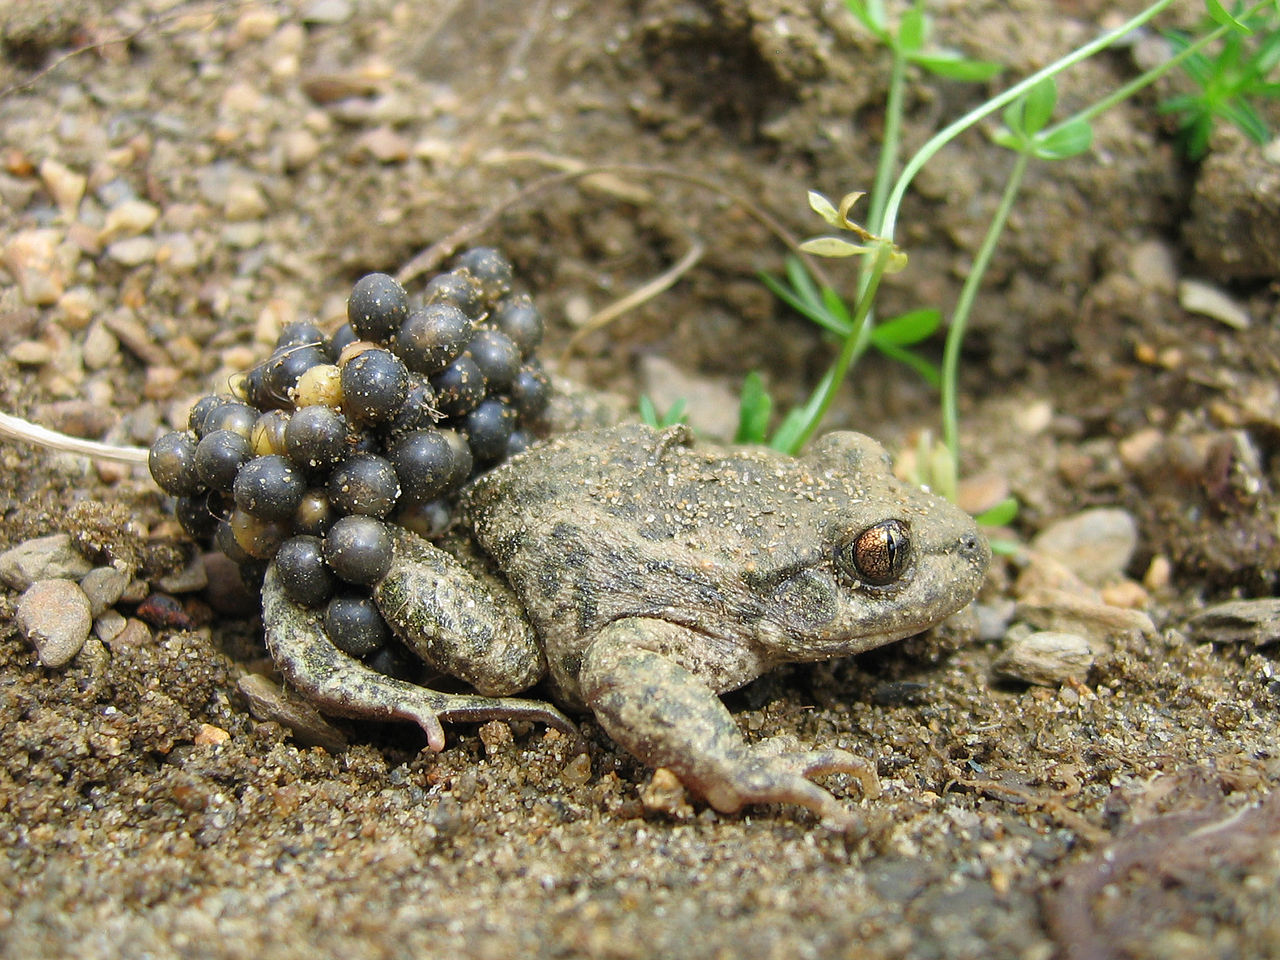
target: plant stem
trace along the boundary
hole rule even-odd
[[[961,133],[1017,98],[1047,77],[1051,77],[1101,51],[1154,17],[1171,4],[1174,0],[1157,0],[1140,13],[1123,24],[1048,65],[966,114],[931,138],[908,162],[901,173],[887,202],[884,221],[878,234],[892,240],[898,212],[906,191],[914,177],[939,150]]]
[[[1080,121],[1089,121],[1153,83],[1166,73],[1226,34],[1230,28],[1219,24],[1212,30],[1169,59],[1140,75],[1107,96],[1045,130],[1042,135],[1047,136],[1068,124]],[[1237,18],[1243,20],[1253,16],[1264,8],[1273,5],[1274,0],[1260,0]]]
[[[875,177],[869,200],[869,208],[866,222],[867,228],[872,234],[880,234],[887,199],[892,177],[897,166],[900,152],[906,70],[906,59],[895,46],[892,50],[891,68],[885,109],[883,134]],[[862,271],[869,276],[870,269]]]
[[[865,289],[861,291],[852,316],[853,326],[842,342],[840,353],[824,375],[822,380],[806,404],[804,411],[803,426],[796,436],[787,438],[783,449],[793,455],[799,452],[823,420],[841,385],[849,368],[865,349],[869,339],[866,328],[879,284],[892,253],[892,244],[881,243],[873,255]]]
[[[1005,227],[1031,157],[1030,152],[1022,151],[1017,156],[990,224],[964,283],[955,307],[946,339],[941,376],[941,394],[944,441],[951,453],[953,461],[958,464],[959,449],[958,438],[958,372],[960,352],[970,314],[984,276]]]

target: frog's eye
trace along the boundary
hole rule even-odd
[[[911,544],[909,527],[905,522],[895,519],[875,524],[839,546],[836,553],[837,561],[845,573],[871,586],[885,586],[901,578],[911,562]]]

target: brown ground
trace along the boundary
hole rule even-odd
[[[1276,168],[1266,152],[1225,135],[1201,167],[1184,163],[1147,97],[1101,119],[1093,155],[1033,170],[978,307],[964,373],[965,473],[1002,477],[1023,502],[1018,535],[1094,504],[1121,505],[1140,522],[1140,547],[1129,568],[1160,636],[1126,636],[1079,681],[1056,688],[1000,685],[989,670],[1001,644],[934,638],[846,662],[780,671],[729,699],[751,736],[786,733],[875,755],[886,789],[857,836],[834,837],[791,808],[724,816],[644,792],[650,775],[589,726],[590,771],[557,736],[499,725],[455,730],[443,755],[424,755],[416,731],[349,724],[347,751],[300,747],[278,723],[254,720],[237,679],[266,668],[254,621],[219,615],[200,631],[159,630],[143,644],[92,649],[63,671],[42,669],[10,621],[15,594],[3,593],[0,635],[0,953],[6,956],[695,957],[1280,957],[1276,648],[1196,644],[1182,625],[1207,602],[1274,592],[1280,567],[1280,329],[1275,318]],[[0,408],[81,434],[143,444],[232,368],[261,357],[278,323],[296,316],[337,317],[351,282],[368,269],[392,270],[540,177],[574,163],[646,164],[705,178],[774,212],[798,235],[815,229],[802,200],[808,186],[835,196],[870,183],[881,116],[884,61],[838,4],[814,0],[373,2],[79,3],[10,4],[0,11],[0,242],[37,227],[52,230],[57,252],[39,273],[61,289],[38,307],[17,289],[13,254],[0,278]],[[696,240],[707,252],[672,290],[584,341],[563,372],[626,394],[665,386],[636,376],[643,357],[660,354],[715,388],[759,368],[782,400],[801,393],[828,362],[828,348],[756,283],[756,270],[779,271],[784,246],[726,195],[676,179],[619,174],[547,189],[514,202],[482,239],[505,248],[551,318],[550,357],[584,317],[667,268]],[[952,301],[1002,185],[1008,157],[973,133],[920,176],[899,231],[913,264],[887,288],[886,312]],[[5,442],[0,547],[67,527],[72,504],[111,505],[143,532],[167,532],[162,499],[145,477]],[[1026,73],[1093,33],[1110,3],[937,3],[938,36]],[[834,417],[898,445],[937,418],[929,391],[895,364],[865,363]],[[928,83],[909,95],[908,143],[916,144],[979,96],[971,87]],[[1076,106],[1132,76],[1152,37],[1073,72],[1062,96]],[[1228,288],[1254,319],[1243,331],[1181,309],[1175,284],[1194,277]],[[104,212],[132,195],[161,211],[144,244],[100,246]],[[91,180],[78,212],[59,212],[38,170],[49,157]],[[983,600],[991,610],[1012,593],[1016,567],[998,562]],[[107,515],[107,554],[126,544]],[[82,528],[104,511],[91,505],[74,514]]]

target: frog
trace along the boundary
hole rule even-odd
[[[757,804],[797,804],[831,828],[847,828],[856,818],[850,809],[814,779],[832,773],[851,774],[868,798],[879,794],[874,764],[846,750],[830,748],[803,749],[780,739],[748,743],[721,697],[779,665],[846,657],[920,633],[968,605],[982,584],[992,554],[971,517],[944,498],[896,477],[884,447],[852,430],[829,433],[795,458],[768,448],[694,443],[688,428],[633,424],[583,431],[536,444],[473,482],[462,494],[453,531],[436,544],[403,529],[396,533],[391,568],[373,588],[374,601],[393,631],[433,672],[463,681],[475,692],[446,692],[381,674],[337,649],[326,636],[320,614],[289,601],[272,566],[264,579],[263,608],[268,647],[284,678],[324,712],[340,716],[408,720],[419,723],[433,752],[444,748],[443,722],[533,720],[577,737],[567,713],[588,714],[613,741],[649,767],[668,769],[691,792],[724,814]],[[542,681],[551,700],[518,697]]]

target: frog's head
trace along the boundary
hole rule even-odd
[[[797,513],[796,530],[810,543],[756,584],[763,606],[761,638],[782,660],[817,660],[859,652],[918,633],[967,605],[982,585],[991,552],[971,517],[947,500],[895,478],[889,457],[878,443],[860,434],[845,432],[826,435],[798,464],[808,471],[815,496],[812,508]]]

